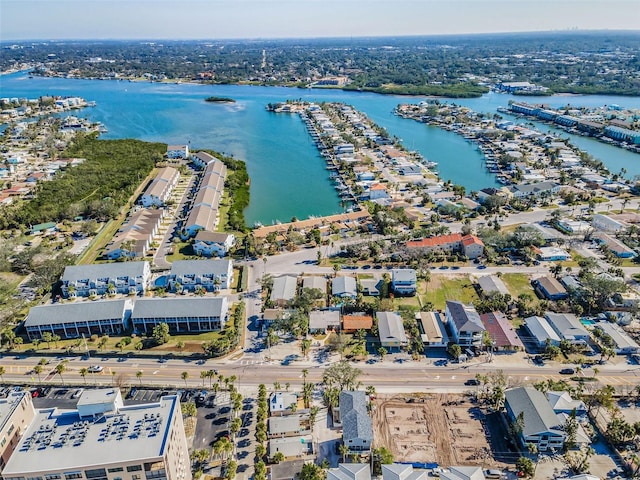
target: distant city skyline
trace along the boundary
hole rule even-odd
[[[0,0],[0,41],[83,39],[243,39],[428,35],[583,30],[640,30],[640,2],[636,0]]]

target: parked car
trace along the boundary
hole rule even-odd
[[[575,374],[575,369],[571,368],[563,368],[565,369],[561,369],[559,373],[565,375],[571,375]]]
[[[75,399],[79,398],[82,394],[83,393],[83,389],[78,389],[76,390],[75,390],[71,397],[71,398]]]
[[[506,474],[500,470],[494,469],[488,469],[484,471],[484,474],[485,478],[490,479],[499,479],[506,478]]]

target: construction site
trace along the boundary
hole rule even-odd
[[[377,445],[390,449],[396,462],[435,463],[446,466],[455,465],[504,466],[495,460],[485,430],[484,415],[478,406],[474,404],[465,395],[443,394],[414,394],[389,396],[379,395],[373,405],[374,438]]]

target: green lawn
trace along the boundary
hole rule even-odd
[[[514,273],[506,273],[508,274],[503,274],[501,278],[507,287],[513,298],[517,298],[520,294],[525,293],[531,294],[535,299],[535,293],[530,283],[530,279],[526,274]]]
[[[431,302],[436,309],[444,309],[447,300],[457,300],[467,304],[480,300],[468,276],[445,277],[439,275],[434,277],[427,285],[427,291],[423,298],[423,302]]]

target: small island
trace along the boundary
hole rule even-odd
[[[223,103],[235,103],[235,100],[231,98],[225,97],[211,96],[205,99],[206,102]]]

